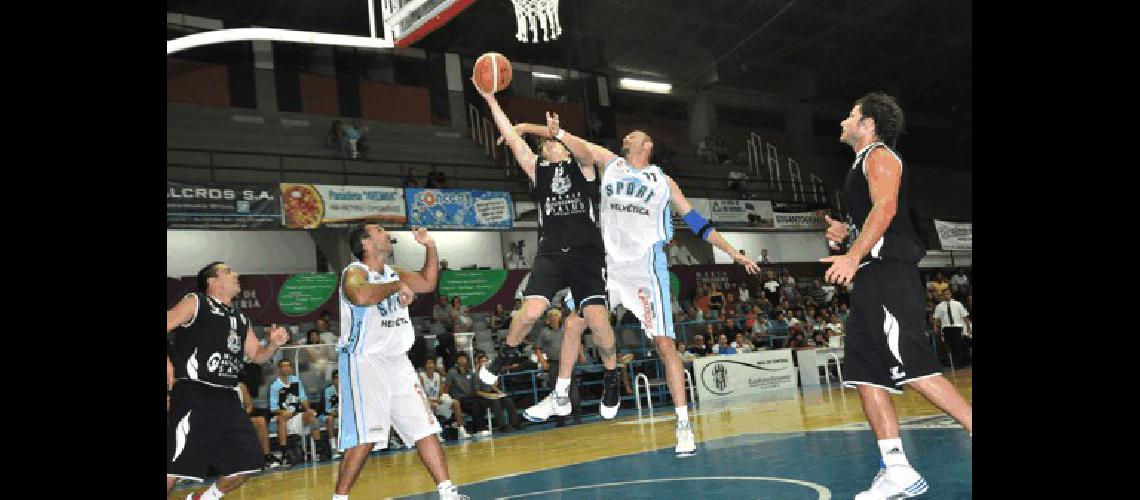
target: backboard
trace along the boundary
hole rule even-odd
[[[405,47],[419,40],[448,22],[475,1],[473,0],[359,0],[367,3],[369,19],[369,32],[368,36],[273,28],[240,28],[205,31],[167,41],[167,55],[198,46],[229,42],[261,40],[371,48],[382,48]],[[380,27],[376,21],[377,2],[380,10]]]

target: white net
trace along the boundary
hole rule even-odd
[[[522,42],[534,43],[539,41],[538,32],[542,30],[542,41],[548,41],[556,39],[562,32],[559,21],[558,12],[559,0],[512,0],[515,9],[517,25],[516,38]],[[531,37],[526,36],[529,30]]]

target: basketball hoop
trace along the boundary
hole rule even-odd
[[[559,0],[511,0],[514,5],[518,30],[515,37],[520,41],[526,43],[533,43],[538,42],[538,32],[541,27],[543,32],[542,41],[548,41],[558,38],[562,32],[559,21],[558,12],[558,6]],[[531,34],[529,40],[527,36],[528,27]]]

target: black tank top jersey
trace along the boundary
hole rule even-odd
[[[877,142],[869,145],[858,154],[846,178],[844,192],[849,208],[849,223],[853,225],[851,241],[858,236],[873,205],[869,191],[869,186],[865,172],[865,162],[870,153],[877,148],[885,148],[899,159],[901,170],[901,177],[896,212],[883,236],[873,248],[871,253],[863,259],[880,258],[908,262],[917,262],[926,254],[925,246],[917,235],[910,217],[909,192],[909,171],[902,164],[901,157],[883,143]]]
[[[561,162],[553,163],[539,160],[536,166],[533,194],[539,206],[540,239],[537,251],[537,255],[574,253],[561,251],[566,248],[583,248],[604,252],[604,245],[597,220],[600,179],[587,182],[576,159],[570,158]]]
[[[244,363],[244,343],[249,326],[249,320],[238,308],[225,305],[203,293],[193,293],[197,298],[198,305],[195,315],[188,323],[181,325],[174,330],[174,339],[171,357],[176,379],[197,381],[210,385],[232,388],[237,386]]]

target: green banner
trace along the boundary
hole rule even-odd
[[[293,275],[283,284],[278,296],[278,306],[283,313],[290,316],[301,316],[312,312],[325,303],[336,289],[338,280],[335,273],[301,273]]]
[[[503,285],[508,275],[508,271],[504,269],[494,270],[452,270],[444,271],[440,277],[438,289],[440,294],[450,297],[456,295],[461,296],[461,303],[468,306],[475,306],[481,304],[491,298]]]

